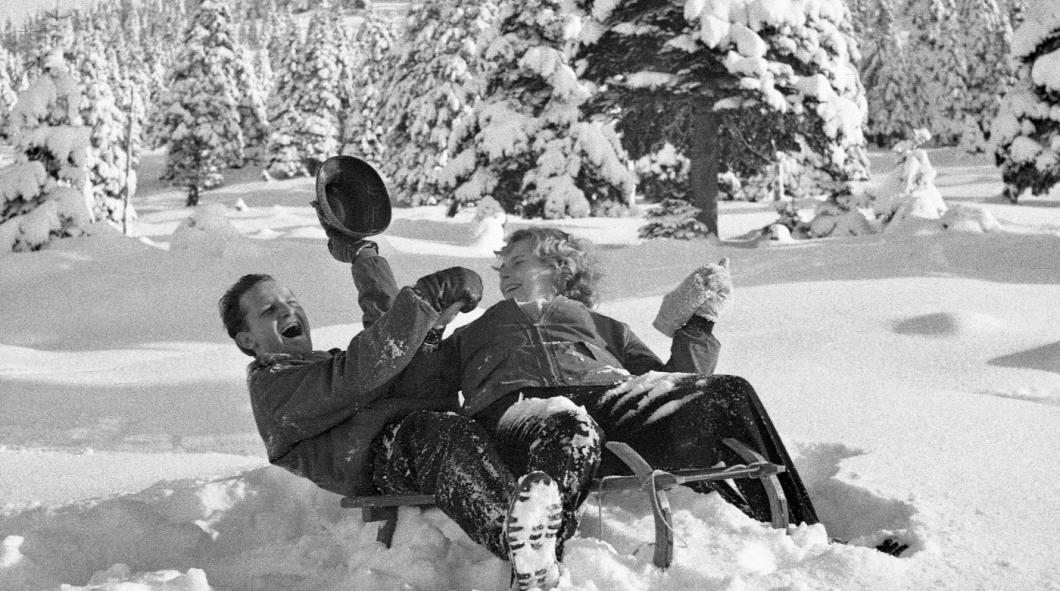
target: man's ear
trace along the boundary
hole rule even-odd
[[[240,331],[235,336],[236,344],[245,349],[252,351],[256,351],[256,341],[253,336],[249,331]]]

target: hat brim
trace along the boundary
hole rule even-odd
[[[316,198],[319,205],[329,214],[329,220],[336,225],[335,229],[355,239],[360,239],[381,233],[389,226],[392,218],[390,198],[383,179],[373,167],[363,160],[346,154],[329,158],[318,170],[316,178]]]

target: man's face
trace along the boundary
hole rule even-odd
[[[309,323],[305,313],[291,291],[281,286],[274,281],[266,280],[259,283],[241,296],[240,305],[244,315],[246,329],[236,334],[237,343],[259,355],[265,353],[284,353],[299,354],[312,352],[312,346]]]
[[[521,240],[510,245],[498,268],[500,283],[500,288],[504,298],[519,301],[549,300],[557,294],[554,269],[546,263],[542,261],[533,253],[530,240]]]

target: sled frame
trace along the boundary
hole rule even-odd
[[[741,478],[755,478],[761,480],[770,503],[771,526],[778,529],[786,529],[789,523],[787,501],[777,476],[786,470],[785,466],[770,462],[756,450],[733,438],[727,438],[722,441],[746,463],[715,468],[666,471],[654,469],[630,446],[622,442],[608,442],[604,445],[634,472],[632,476],[608,476],[593,480],[588,489],[593,494],[630,490],[642,490],[648,495],[654,519],[655,533],[653,563],[660,568],[667,568],[672,564],[674,556],[674,529],[667,491],[677,486],[693,482],[726,480]],[[433,506],[435,502],[433,495],[399,494],[400,495],[352,496],[343,498],[340,503],[343,508],[361,508],[364,522],[381,522],[376,539],[389,548],[396,528],[399,506]]]

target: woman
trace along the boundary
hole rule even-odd
[[[667,470],[712,467],[719,462],[743,463],[737,455],[721,443],[732,436],[757,449],[771,461],[788,467],[779,477],[789,502],[790,522],[818,522],[810,499],[781,441],[752,387],[740,377],[712,375],[720,345],[712,334],[713,322],[729,291],[728,270],[716,264],[697,271],[699,280],[683,282],[709,292],[693,297],[666,296],[659,317],[666,324],[681,326],[673,334],[670,360],[664,364],[624,323],[592,310],[599,276],[585,242],[557,228],[535,226],[512,233],[499,253],[499,286],[505,299],[486,310],[480,318],[455,330],[434,352],[418,357],[405,373],[398,390],[432,396],[463,391],[463,411],[491,431],[503,459],[514,475],[540,469],[560,484],[564,513],[559,542],[571,536],[577,527],[577,511],[591,477],[626,472],[615,457],[600,452],[603,440],[625,441],[654,467]],[[740,495],[722,486],[719,491],[751,516],[767,522],[770,517],[769,501],[760,482],[744,479],[736,482]],[[644,391],[614,386],[651,371],[688,373],[674,378],[674,387]],[[704,492],[715,490],[709,484],[698,483],[692,488]]]

